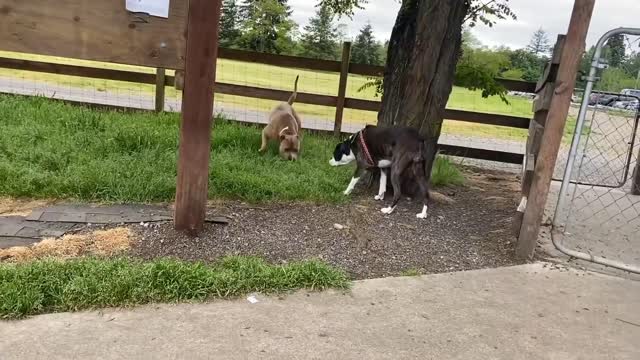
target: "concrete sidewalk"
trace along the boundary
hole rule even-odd
[[[640,282],[540,263],[514,267],[415,277],[379,279],[357,282],[350,292],[299,293],[282,298],[257,296],[259,302],[253,305],[244,299],[196,305],[151,306],[130,310],[47,315],[16,322],[0,322],[0,359],[349,359],[640,359]]]

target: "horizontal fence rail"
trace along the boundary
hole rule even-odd
[[[98,68],[93,67],[0,57],[0,68],[109,80],[146,84],[160,86],[156,73],[146,73],[133,71]],[[340,61],[322,60],[220,48],[218,57],[222,59],[282,67],[328,72],[340,73],[343,65]],[[529,129],[530,118],[450,109],[445,109],[445,121],[458,121],[522,129]],[[523,154],[442,144],[439,149],[443,154],[515,164],[523,164]],[[345,98],[340,102],[338,96],[303,93],[298,93],[296,102],[320,106],[335,107],[340,103],[345,108],[377,112],[382,102],[353,98]],[[216,93],[245,97],[279,101],[287,100],[291,92],[251,86],[217,82],[215,88]],[[348,67],[348,74],[375,77],[382,76],[385,67],[350,63]],[[535,93],[535,83],[504,79],[495,79],[509,91]],[[100,108],[125,108],[117,106],[88,103],[65,100],[71,104],[82,104]],[[163,74],[165,86],[176,86],[176,77]]]

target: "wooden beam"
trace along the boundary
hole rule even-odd
[[[0,68],[39,72],[63,75],[111,80],[150,84],[155,84],[156,79],[156,75],[151,73],[144,73],[131,71],[97,68],[82,66],[71,65],[51,63],[38,61],[16,59],[0,57]]]
[[[155,101],[155,112],[163,112],[165,103],[165,85],[166,81],[165,74],[165,68],[157,68],[156,73]]]
[[[535,83],[526,81],[497,78],[496,77],[495,81],[505,87],[509,91],[516,91],[530,93],[535,93]]]
[[[555,89],[555,85],[557,74],[557,70],[564,45],[565,35],[559,35],[555,44],[551,59],[546,65],[545,72],[540,78],[536,86],[541,88],[538,93],[533,105],[534,117],[530,124],[526,147],[525,160],[525,167],[522,175],[521,196],[521,200],[513,219],[512,227],[516,240],[519,236],[521,231],[524,214],[534,175],[535,165],[538,155],[544,131],[544,127]]]
[[[200,231],[204,225],[208,195],[209,164],[215,76],[218,45],[218,28],[221,9],[221,0],[189,0],[186,59],[179,150],[175,213],[175,228],[193,233]]]
[[[475,148],[470,148],[444,144],[439,144],[438,147],[439,152],[445,155],[455,156],[492,161],[522,165],[524,155],[522,154]]]
[[[533,255],[537,242],[540,227],[557,158],[563,135],[571,99],[576,80],[579,63],[585,48],[585,42],[594,7],[595,0],[576,0],[574,5],[558,72],[554,95],[549,109],[544,132],[538,158],[535,165],[535,172],[528,199],[521,230],[516,249],[517,256],[524,258],[529,258]]]
[[[336,105],[334,125],[334,135],[339,138],[341,131],[343,114],[344,110],[347,82],[349,75],[350,60],[351,48],[351,42],[344,42],[343,46],[342,57],[341,70],[338,87],[338,95]]]
[[[350,67],[350,74],[366,76],[371,77],[382,77],[384,72],[384,66],[371,65],[363,64],[359,64],[353,63]]]
[[[333,72],[339,72],[341,67],[340,62],[336,61],[315,59],[293,56],[273,54],[224,48],[219,48],[219,58],[237,61],[253,63],[282,67],[298,68],[311,70]]]
[[[168,18],[164,18],[127,12],[124,1],[108,0],[28,0],[0,0],[0,50],[56,56],[128,64],[176,69],[184,68],[185,38],[188,0],[171,0]]]
[[[216,92],[218,93],[239,96],[264,99],[278,101],[286,101],[292,93],[289,91],[277,90],[264,88],[240,85],[224,83],[216,83]],[[304,93],[299,92],[296,99],[296,103],[301,103],[331,107],[336,106],[337,101],[337,97],[333,96]]]

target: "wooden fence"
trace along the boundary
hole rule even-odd
[[[290,68],[339,73],[340,77],[336,96],[307,93],[299,93],[296,101],[300,103],[332,107],[336,108],[334,132],[339,134],[342,130],[342,116],[344,108],[371,111],[378,111],[381,102],[346,97],[347,78],[350,74],[375,77],[383,75],[384,67],[349,63],[349,43],[345,43],[342,61],[331,61],[220,48],[218,57],[224,59]],[[164,86],[181,87],[181,75],[178,71],[175,76],[166,75],[164,69],[157,69],[156,74],[73,65],[60,64],[0,57],[0,68],[93,78],[156,85],[156,110],[160,111],[164,110]],[[444,112],[446,121],[458,121],[523,129],[529,129],[530,118],[448,109]],[[439,149],[444,154],[516,164],[523,164],[523,154],[442,144]],[[289,91],[217,82],[215,86],[215,93],[280,101],[288,98]],[[537,83],[501,79],[497,79],[507,90],[533,93]]]

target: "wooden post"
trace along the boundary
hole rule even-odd
[[[516,254],[522,258],[530,258],[534,253],[551,182],[558,153],[561,143],[572,94],[575,86],[577,72],[580,60],[584,51],[586,37],[594,7],[595,0],[575,0],[574,5],[558,72],[557,81],[549,109],[542,140],[544,146],[540,148],[525,212],[521,231],[516,248]]]
[[[183,70],[177,70],[175,71],[174,80],[174,85],[175,89],[180,91],[184,90],[184,79],[185,75]]]
[[[538,156],[548,112],[554,92],[557,75],[565,39],[565,35],[558,35],[551,59],[547,65],[543,74],[536,85],[536,92],[538,95],[533,104],[533,108],[534,116],[529,125],[529,129],[524,160],[525,161],[522,178],[521,194],[521,201],[513,220],[513,231],[515,238],[519,237],[529,194],[534,175],[535,165]]]
[[[221,6],[221,0],[189,0],[186,59],[180,134],[175,213],[175,229],[195,233],[203,228],[205,217],[208,194],[209,163],[215,75],[218,46],[218,29]]]
[[[350,57],[351,49],[351,42],[344,42],[343,45],[341,65],[341,71],[339,81],[338,96],[336,106],[335,118],[334,127],[334,135],[339,137],[341,133],[342,122],[344,109],[347,82],[349,74]]]
[[[156,77],[155,100],[155,112],[163,112],[165,103],[165,68],[156,68]]]
[[[640,195],[640,151],[639,151],[635,168],[633,175],[631,194],[634,195]]]

